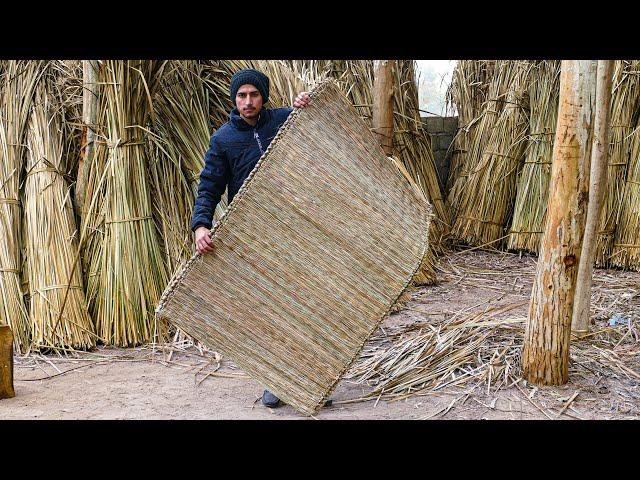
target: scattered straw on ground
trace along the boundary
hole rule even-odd
[[[359,400],[382,399],[401,400],[413,395],[435,393],[450,386],[468,389],[457,399],[468,398],[471,393],[485,391],[486,396],[512,387],[529,397],[533,387],[522,380],[519,362],[532,280],[535,274],[534,258],[502,253],[497,255],[470,250],[452,253],[441,262],[442,285],[419,290],[400,315],[405,318],[396,325],[383,326],[370,340],[359,359],[346,378],[369,385],[373,389]],[[576,380],[580,377],[586,379],[610,378],[622,381],[635,391],[631,396],[638,395],[637,388],[640,384],[640,273],[596,269],[592,298],[592,316],[591,333],[583,339],[572,339],[570,378]],[[448,295],[454,295],[456,290],[477,291],[477,295],[465,295],[477,299],[472,305],[460,305],[457,309],[432,311],[427,300],[444,291]],[[554,417],[536,404],[537,408],[549,418]],[[563,415],[571,408],[568,403]]]

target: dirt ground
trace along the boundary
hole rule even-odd
[[[183,343],[159,346],[151,345],[134,349],[100,348],[71,357],[35,354],[15,358],[15,398],[0,400],[0,419],[306,419],[288,405],[275,409],[264,408],[260,402],[263,387],[234,366],[230,359]],[[573,354],[568,385],[537,388],[522,381],[497,389],[480,381],[419,392],[402,399],[376,397],[362,400],[375,386],[348,374],[340,383],[332,396],[333,405],[322,409],[313,419],[353,420],[424,419],[640,419],[640,360],[637,355],[640,302],[640,273],[597,270],[592,309],[592,331],[598,332],[616,328],[621,338],[608,350],[601,346],[593,350],[603,363],[589,362]],[[487,306],[506,307],[504,315],[525,319],[536,259],[505,253],[464,251],[454,252],[440,260],[439,284],[415,289],[402,309],[386,318],[363,352],[368,350],[390,331],[398,331],[407,326],[440,321],[465,312],[487,312]],[[609,327],[612,312],[626,316],[627,325]]]

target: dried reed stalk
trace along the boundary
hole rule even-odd
[[[30,315],[32,330],[32,345],[37,349],[64,347],[86,349],[95,345],[94,328],[88,313],[81,271],[74,263],[78,258],[78,239],[70,188],[66,180],[68,168],[64,151],[62,102],[57,99],[52,83],[42,80],[37,87],[31,112],[27,137],[27,170],[25,184],[25,205],[24,226],[30,301]]]
[[[24,301],[21,277],[23,238],[21,215],[22,215],[20,193],[25,161],[25,137],[29,112],[35,87],[41,70],[39,61],[8,61],[4,66],[2,93],[0,97],[0,324],[7,324],[12,328],[15,344],[22,352],[27,350],[31,336],[28,311]]]
[[[162,74],[165,62],[128,60],[124,61],[104,61],[98,75],[100,83],[96,147],[91,158],[82,223],[82,236],[87,242],[84,252],[84,264],[87,271],[87,294],[90,312],[96,324],[96,330],[101,339],[108,344],[123,346],[137,345],[148,341],[156,334],[163,336],[163,326],[154,323],[154,308],[168,280],[168,273],[164,264],[158,236],[152,216],[152,201],[148,176],[148,154],[145,135],[148,123],[153,114],[151,102]]]
[[[626,191],[631,195],[634,189],[628,190],[630,184],[625,183],[632,145],[632,133],[636,124],[638,115],[637,111],[640,104],[640,60],[632,61],[617,61],[614,74],[611,111],[611,123],[609,157],[607,175],[607,187],[605,191],[602,212],[600,218],[600,230],[598,234],[596,246],[596,266],[605,267],[612,264],[621,266],[626,264],[625,256],[615,259],[610,258],[615,251],[620,252],[614,245],[618,220],[621,214],[621,206],[627,203]],[[615,243],[637,244],[638,236],[630,237],[631,232],[625,232],[619,236],[628,238],[623,243],[615,239]]]
[[[494,73],[495,61],[481,61],[459,60],[453,73],[452,82],[447,91],[447,102],[450,109],[454,106],[458,113],[458,130],[452,142],[451,163],[445,191],[447,193],[446,204],[450,210],[451,220],[454,221],[457,216],[461,190],[467,177],[460,174],[465,171],[470,148],[476,127],[482,115],[482,108],[487,99],[489,83]]]
[[[166,70],[154,99],[155,122],[152,127],[154,134],[149,136],[152,159],[149,166],[149,172],[154,200],[154,217],[163,242],[163,247],[168,271],[173,272],[179,264],[191,257],[194,252],[194,243],[190,225],[194,201],[197,193],[199,175],[204,165],[204,154],[207,150],[211,131],[208,112],[209,104],[208,91],[204,84],[201,64],[195,61],[172,61],[167,64]]]
[[[621,202],[617,219],[613,252],[609,262],[614,266],[635,270],[640,270],[640,128],[636,128],[632,135],[632,148],[628,166],[628,170],[621,197]]]
[[[523,155],[526,145],[526,135],[529,125],[527,92],[531,63],[527,61],[514,61],[497,66],[498,87],[506,86],[504,94],[497,97],[504,105],[486,140],[486,144],[482,141],[475,141],[474,155],[481,151],[477,164],[472,156],[469,160],[467,174],[468,178],[461,194],[459,213],[454,224],[453,234],[470,245],[481,245],[495,242],[503,238],[504,228],[510,218],[516,193],[516,185],[517,175],[524,159]],[[491,112],[492,100],[490,98],[486,113]]]
[[[513,217],[507,245],[507,249],[522,250],[537,253],[544,226],[548,195],[554,137],[556,128],[558,110],[560,61],[541,61],[533,67],[529,87],[530,109],[530,125],[524,163],[519,177]]]

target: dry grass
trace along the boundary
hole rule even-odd
[[[516,194],[516,178],[523,161],[529,125],[527,92],[531,67],[531,61],[512,61],[510,62],[499,62],[496,68],[495,85],[491,85],[484,112],[472,144],[471,153],[466,165],[466,180],[460,194],[458,214],[455,221],[452,232],[454,236],[471,245],[480,245],[498,241],[504,238],[504,229],[510,219]]]
[[[81,270],[75,263],[78,259],[78,235],[71,198],[67,161],[64,150],[63,107],[55,82],[55,75],[52,68],[38,84],[30,114],[26,145],[28,149],[24,197],[25,213],[26,274],[28,278],[32,343],[35,349],[44,349],[60,347],[85,349],[95,345],[94,327],[88,313]]]
[[[507,245],[508,250],[522,250],[537,253],[544,226],[548,197],[554,139],[556,127],[558,110],[560,61],[541,61],[534,66],[529,86],[530,122],[524,164],[519,176],[513,217]]]
[[[23,297],[22,273],[23,263],[23,245],[22,204],[20,196],[26,157],[25,140],[30,110],[35,87],[42,71],[40,61],[9,61],[3,66],[2,91],[0,97],[0,287],[0,324],[8,324],[12,329],[16,346],[23,351],[27,349],[31,340],[29,316]]]
[[[466,174],[462,177],[462,173],[467,171],[467,164],[472,141],[478,122],[482,116],[482,108],[487,100],[489,83],[494,73],[495,61],[478,61],[460,60],[454,70],[451,84],[447,92],[447,100],[450,109],[455,105],[458,114],[458,131],[455,136],[452,143],[451,163],[446,187],[447,197],[446,205],[450,210],[451,219],[456,220],[461,197],[460,193],[467,178]]]
[[[91,163],[83,211],[81,245],[86,240],[83,259],[87,274],[87,296],[90,312],[96,324],[96,332],[104,343],[112,345],[130,346],[148,342],[157,334],[153,311],[168,280],[168,274],[162,256],[159,239],[152,216],[152,201],[148,176],[148,154],[145,135],[146,128],[153,114],[151,102],[162,74],[165,62],[128,60],[103,62],[98,76],[100,84],[96,149],[87,161]]]
[[[516,264],[497,255],[479,255],[464,251],[450,254],[442,262],[443,289],[465,284],[473,290],[494,292],[495,296],[473,305],[454,311],[435,312],[409,304],[407,309],[419,314],[412,324],[386,326],[369,341],[347,378],[374,387],[361,400],[376,398],[399,400],[413,395],[439,391],[447,387],[482,388],[488,393],[512,387],[520,388],[522,383],[519,360],[523,342],[526,312],[536,264],[530,260]],[[592,333],[585,337],[572,339],[570,378],[595,374],[639,383],[640,377],[640,290],[638,273],[600,270],[596,272],[592,294]],[[609,325],[609,319],[616,317],[625,319],[622,324]]]
[[[613,252],[610,258],[610,263],[614,266],[636,270],[640,270],[640,127],[632,133],[631,148],[631,154],[628,165],[627,176],[623,183],[622,194],[618,210],[617,222],[615,236],[615,242],[613,246]]]
[[[602,268],[616,263],[610,258],[614,251],[614,242],[621,243],[615,240],[617,227],[623,204],[627,201],[626,195],[628,186],[625,182],[627,177],[632,145],[632,133],[637,122],[637,110],[640,103],[640,61],[617,61],[614,73],[612,99],[610,118],[610,138],[607,177],[607,187],[604,194],[603,206],[600,218],[600,229],[598,233],[596,244],[596,265]],[[638,230],[634,238],[630,240],[630,244],[638,243]],[[625,261],[621,258],[618,264],[624,265]],[[626,237],[632,232],[626,232]]]

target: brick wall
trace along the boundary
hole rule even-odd
[[[426,130],[431,135],[433,153],[441,189],[444,193],[444,187],[446,184],[450,167],[450,152],[448,155],[448,150],[456,133],[458,125],[458,117],[427,116],[429,117],[421,117]]]

